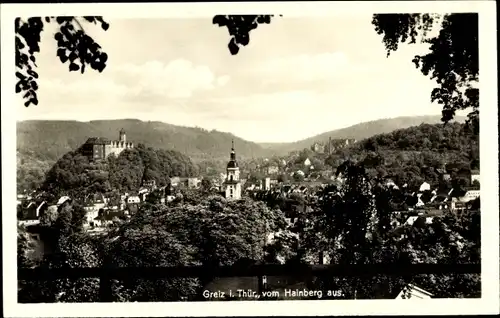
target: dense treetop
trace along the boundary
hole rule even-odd
[[[55,196],[68,195],[72,197],[84,197],[89,194],[100,193],[104,194],[117,192],[121,194],[125,191],[132,192],[139,190],[143,183],[154,180],[159,187],[168,184],[170,177],[177,176],[183,177],[192,176],[197,173],[197,169],[188,157],[178,152],[170,150],[159,150],[149,147],[140,146],[134,149],[126,149],[117,157],[112,155],[102,162],[91,162],[77,150],[66,154],[49,170],[41,188]]]
[[[338,151],[326,158],[325,163],[335,168],[348,159],[361,163],[366,167],[372,177],[390,177],[399,185],[406,183],[415,188],[424,181],[434,184],[439,184],[442,174],[449,173],[452,179],[463,177],[467,179],[471,169],[479,169],[479,138],[475,135],[468,132],[464,124],[456,123],[451,123],[446,125],[438,124],[434,125],[424,124],[414,127],[394,131],[390,133],[377,135],[363,140],[353,145]]]

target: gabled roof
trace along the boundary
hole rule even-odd
[[[433,294],[419,287],[412,284],[407,284],[402,290],[396,298],[397,299],[423,299],[430,298],[434,295]]]
[[[71,200],[69,196],[64,196],[60,197],[56,204],[56,205],[60,205],[70,200]]]
[[[418,216],[410,216],[405,223],[405,225],[413,225],[418,218]]]
[[[100,145],[106,145],[111,143],[111,141],[106,138],[98,137],[91,137],[90,139],[89,137],[85,143],[85,144]]]

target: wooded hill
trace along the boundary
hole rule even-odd
[[[360,140],[371,137],[378,134],[389,133],[395,130],[417,126],[423,123],[430,124],[436,124],[441,123],[441,116],[409,116],[407,117],[400,117],[387,119],[383,119],[360,123],[352,126],[327,132],[305,139],[296,142],[288,143],[266,143],[260,144],[267,149],[271,149],[277,154],[282,155],[292,151],[301,150],[305,148],[309,148],[316,142],[323,143],[327,143],[329,138],[336,139],[353,139]],[[457,116],[454,121],[457,122],[464,122],[465,117]]]
[[[382,177],[387,176],[393,178],[396,183],[402,184],[407,183],[415,186],[424,182],[438,183],[440,179],[440,174],[449,173],[452,179],[461,178],[466,182],[471,169],[479,169],[479,137],[467,131],[465,124],[457,123],[445,124],[423,124],[405,129],[396,130],[390,133],[377,135],[363,140],[353,145],[340,150],[328,158],[327,162],[334,166],[341,164],[345,160],[351,160],[363,163],[366,168],[371,171],[371,175]]]
[[[125,150],[117,157],[112,155],[101,162],[91,162],[77,150],[65,154],[47,173],[41,189],[55,196],[67,195],[77,198],[81,198],[87,195],[96,193],[109,194],[114,193],[118,195],[124,192],[134,193],[146,182],[155,181],[158,186],[167,185],[171,176],[189,177],[197,174],[197,168],[188,157],[176,151],[150,148],[140,147]]]

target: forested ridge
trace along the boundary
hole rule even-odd
[[[460,174],[468,175],[470,170],[479,169],[479,137],[467,131],[467,125],[459,123],[450,123],[445,125],[441,124],[424,124],[404,129],[396,130],[390,133],[377,135],[363,140],[336,152],[326,159],[327,163],[337,166],[347,159],[362,163],[372,177],[392,177],[397,184],[419,185],[424,181],[435,184],[439,182],[440,174],[449,173],[452,179],[458,179]]]
[[[233,138],[238,150],[238,155],[242,157],[265,156],[269,151],[263,149],[257,144],[239,138],[229,133],[199,128],[178,126],[156,121],[147,122],[134,119],[124,119],[122,120],[99,120],[87,122],[69,121],[25,121],[17,123],[17,150],[22,151],[35,151],[42,158],[56,160],[66,153],[76,149],[90,137],[102,137],[117,141],[120,129],[124,129],[127,136],[127,141],[132,142],[136,145],[140,143],[146,144],[154,148],[176,150],[189,156],[194,160],[221,158],[227,158]]]
[[[389,133],[395,130],[417,126],[423,123],[430,124],[436,124],[441,122],[441,116],[405,116],[393,118],[381,119],[364,122],[347,127],[330,131],[298,141],[289,143],[267,143],[261,144],[263,147],[275,150],[279,154],[285,154],[291,151],[298,150],[309,147],[316,142],[326,144],[330,138],[335,139],[345,139],[350,138],[358,140],[358,141],[379,134]],[[455,122],[464,122],[465,117],[457,116],[455,118]]]
[[[154,148],[176,150],[190,157],[193,162],[199,166],[202,173],[223,167],[227,159],[232,139],[234,139],[238,157],[240,161],[253,158],[257,159],[279,155],[287,156],[288,152],[308,148],[315,142],[326,142],[329,137],[336,138],[355,138],[359,140],[378,134],[389,132],[397,128],[405,128],[422,123],[439,123],[439,116],[417,116],[378,120],[364,123],[312,137],[299,142],[282,144],[256,144],[236,137],[228,133],[213,131],[209,131],[199,128],[182,127],[159,122],[144,122],[137,120],[117,120],[84,122],[72,121],[29,121],[19,122],[17,126],[17,179],[19,191],[36,188],[44,178],[45,174],[55,162],[67,153],[79,148],[89,137],[104,137],[113,140],[117,139],[119,129],[124,128],[127,134],[127,140],[136,144],[143,143]]]

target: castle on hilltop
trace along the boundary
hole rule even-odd
[[[123,128],[119,131],[119,140],[115,140],[111,141],[105,138],[99,137],[92,137],[87,140],[83,145],[81,149],[84,156],[88,157],[90,161],[94,161],[104,159],[108,157],[112,153],[118,156],[123,150],[128,149],[134,148],[134,144],[126,141],[126,134]]]

